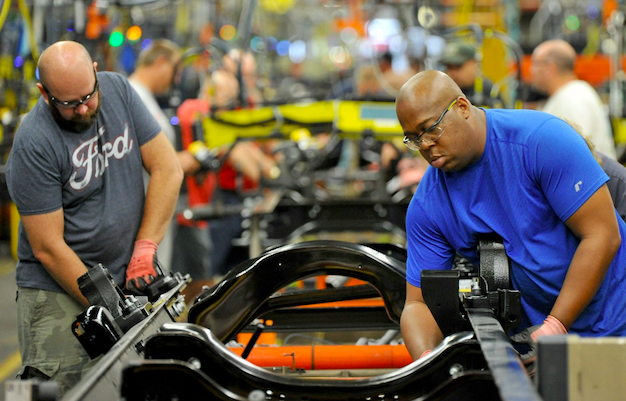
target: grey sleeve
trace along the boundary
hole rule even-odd
[[[615,177],[610,175],[610,179],[607,184],[616,209],[619,215],[626,221],[626,177],[619,176]]]
[[[137,93],[132,87],[126,78],[122,78],[124,83],[129,109],[129,113],[132,119],[132,124],[137,136],[138,142],[140,147],[158,135],[161,131],[161,127],[149,111]]]
[[[599,152],[603,163],[603,168],[610,178],[607,184],[609,190],[616,209],[619,215],[626,221],[626,168],[618,162]]]
[[[21,215],[34,215],[52,212],[62,207],[62,183],[61,174],[55,164],[52,157],[38,150],[32,149],[18,149],[11,152],[7,165],[6,175],[7,185],[11,197]]]

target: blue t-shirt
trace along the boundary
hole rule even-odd
[[[6,177],[10,195],[21,215],[35,215],[49,213],[63,208],[65,241],[88,268],[101,262],[110,272],[118,285],[123,285],[126,265],[130,259],[136,235],[142,219],[144,202],[143,169],[140,147],[154,138],[162,130],[124,77],[117,73],[99,72],[100,109],[97,120],[91,128],[79,134],[61,129],[54,120],[42,96],[19,126],[7,164]],[[16,269],[17,286],[60,292],[64,291],[35,257],[24,229],[20,223],[18,245],[18,263]]]
[[[541,323],[551,311],[580,240],[563,223],[609,179],[594,158],[581,136],[562,120],[545,113],[526,110],[486,110],[487,138],[483,155],[477,162],[460,171],[448,173],[429,166],[409,206],[406,219],[408,242],[407,281],[417,287],[421,286],[421,270],[451,269],[456,250],[474,264],[478,264],[477,241],[484,235],[496,233],[502,237],[506,252],[511,260],[511,278],[513,287],[522,293],[523,327]],[[626,240],[621,245],[597,294],[571,327],[570,332],[593,336],[626,334]],[[621,238],[626,238],[626,224],[618,217]]]

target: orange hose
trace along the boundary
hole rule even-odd
[[[260,367],[276,367],[285,366],[290,368],[310,370],[317,369],[321,370],[340,369],[373,369],[400,368],[407,365],[413,361],[404,345],[320,345],[316,346],[255,346],[246,360]],[[244,348],[228,348],[234,353],[241,356]]]

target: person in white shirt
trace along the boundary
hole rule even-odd
[[[532,84],[539,91],[550,96],[543,107],[543,111],[565,119],[569,122],[577,124],[585,135],[589,136],[596,149],[611,158],[616,160],[616,150],[610,122],[606,108],[595,89],[588,82],[578,79],[574,69],[576,52],[571,45],[563,40],[548,40],[537,46],[533,52],[531,59]]]

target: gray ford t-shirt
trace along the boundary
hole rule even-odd
[[[42,97],[19,126],[7,164],[6,177],[10,195],[22,216],[49,213],[64,208],[64,239],[88,268],[101,262],[110,272],[119,286],[123,285],[126,266],[130,259],[136,235],[141,222],[145,197],[144,193],[140,147],[155,137],[162,130],[124,77],[116,73],[100,72],[98,76],[101,108],[96,123],[84,133],[75,133],[59,129]],[[16,275],[17,286],[64,292],[34,256],[25,231],[20,223]]]

